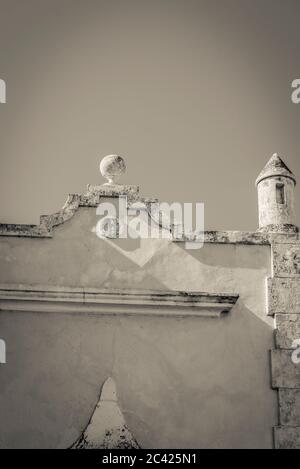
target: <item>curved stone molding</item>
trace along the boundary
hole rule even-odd
[[[139,186],[117,185],[108,185],[96,186],[88,185],[88,189],[86,193],[82,194],[70,194],[61,210],[51,215],[42,215],[40,218],[40,225],[0,224],[0,236],[43,237],[52,237],[53,227],[57,226],[72,218],[80,206],[85,207],[97,207],[102,197],[119,197],[126,194],[128,203],[131,203],[139,198]]]
[[[70,449],[139,449],[139,445],[131,433],[127,426],[122,412],[119,407],[118,402],[115,383],[112,378],[108,378],[103,385],[101,395],[89,422],[82,434]]]
[[[197,316],[220,317],[222,313],[228,313],[236,303],[239,297],[238,295],[215,293],[165,291],[133,290],[103,290],[91,288],[78,288],[51,286],[0,284],[0,310],[11,311],[47,312],[93,314],[151,315],[166,316]]]
[[[36,238],[48,238],[53,236],[53,228],[66,222],[71,219],[80,207],[97,207],[103,198],[117,198],[123,196],[127,197],[127,209],[133,204],[139,202],[145,206],[149,216],[160,227],[170,231],[170,239],[174,242],[193,242],[198,240],[197,234],[190,235],[186,234],[178,238],[176,234],[176,225],[169,227],[169,220],[165,219],[153,210],[153,206],[158,205],[159,201],[155,198],[148,198],[140,196],[139,186],[133,185],[106,184],[102,185],[88,185],[86,193],[80,194],[70,194],[61,210],[53,214],[40,216],[40,225],[14,224],[0,224],[0,236],[29,237]],[[266,233],[260,232],[222,231],[204,231],[204,243],[211,243],[257,245],[270,245],[275,242],[292,243],[296,242],[300,240],[300,234],[295,234]]]

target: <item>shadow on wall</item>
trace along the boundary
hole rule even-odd
[[[177,243],[178,247],[183,250],[194,259],[198,261],[202,264],[217,267],[249,269],[254,269],[259,270],[268,268],[270,270],[271,260],[271,250],[270,246],[260,245],[246,245],[206,243],[203,248],[194,250],[186,250],[183,243]]]
[[[117,384],[120,408],[135,439],[143,448],[263,448],[272,446],[272,427],[277,424],[276,395],[270,388],[268,351],[273,345],[273,331],[239,301],[230,315],[219,318],[177,318],[125,317],[40,314],[1,313],[1,332],[10,346],[8,356],[9,366],[5,366],[1,372],[1,390],[0,410],[5,427],[1,429],[1,447],[67,448],[77,440],[88,423],[98,399],[101,387],[108,376],[112,376]]]

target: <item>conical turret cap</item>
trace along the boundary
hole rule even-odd
[[[267,163],[267,164],[258,177],[256,181],[256,185],[260,183],[263,180],[272,177],[280,176],[289,178],[293,180],[296,185],[296,179],[294,175],[279,156],[276,152]]]

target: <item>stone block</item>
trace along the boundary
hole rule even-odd
[[[268,278],[268,314],[272,316],[277,313],[284,313],[288,314],[295,313],[300,313],[300,278]]]
[[[276,348],[289,349],[293,348],[293,343],[296,339],[300,339],[300,314],[276,314],[275,317],[276,328],[275,331],[275,336]]]
[[[272,381],[272,388],[288,388],[292,389],[299,388],[300,390],[300,363],[293,363],[293,354],[297,352],[294,350],[273,350],[271,354]],[[299,352],[298,355],[299,358]]]
[[[278,244],[272,244],[273,272],[274,277],[300,277],[300,243]]]
[[[279,404],[280,424],[286,426],[300,426],[300,389],[279,389]]]
[[[274,435],[275,437],[275,448],[278,449],[300,449],[300,427],[275,427]]]

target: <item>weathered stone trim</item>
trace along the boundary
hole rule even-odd
[[[123,196],[127,196],[128,205],[129,204],[139,199],[139,186],[117,185],[110,185],[94,186],[88,185],[88,189],[86,193],[82,194],[70,194],[62,209],[54,214],[40,216],[40,225],[26,225],[0,224],[0,236],[43,237],[53,237],[53,227],[57,226],[72,218],[77,211],[79,207],[97,207],[103,197],[112,198]]]
[[[280,425],[291,426],[300,426],[300,389],[279,389],[279,409]]]
[[[275,339],[276,347],[282,349],[292,349],[294,341],[300,338],[300,314],[275,314]]]
[[[273,316],[277,313],[286,314],[295,313],[300,314],[300,278],[268,278],[268,314]]]
[[[279,277],[300,278],[300,246],[299,242],[290,243],[285,244],[279,243],[272,243],[272,255],[273,277]]]
[[[220,317],[222,313],[228,313],[236,303],[238,299],[238,295],[215,293],[165,291],[103,290],[92,288],[78,288],[50,286],[1,284],[0,289],[0,311],[47,312],[70,312],[102,314],[134,314],[168,316],[203,316]]]
[[[272,350],[271,355],[272,382],[272,387],[275,389],[283,388],[292,389],[296,389],[300,388],[300,364],[293,363],[292,356],[295,350],[278,349]]]
[[[204,231],[204,242],[207,243],[232,244],[257,245],[270,245],[270,240],[269,236],[264,236],[257,232],[226,231]],[[173,235],[173,242],[190,242],[195,240],[195,236],[191,236],[185,235],[179,238]]]
[[[300,449],[300,365],[293,359],[294,349],[294,341],[300,338],[300,244],[298,238],[293,239],[289,236],[285,236],[281,239],[277,238],[273,240],[271,247],[272,257],[272,278],[267,279],[268,303],[268,314],[275,317],[275,343],[276,349],[271,352],[272,387],[278,390],[279,416],[279,426],[275,427],[274,431],[275,449]]]
[[[87,192],[80,194],[70,194],[62,209],[53,214],[40,216],[40,225],[14,224],[0,224],[0,236],[26,237],[37,238],[48,238],[53,236],[53,228],[62,224],[71,219],[80,207],[97,207],[103,198],[117,198],[121,196],[126,196],[128,207],[133,203],[140,202],[146,205],[149,214],[150,216],[149,205],[160,202],[155,198],[146,198],[141,196],[139,190],[139,186],[129,185],[103,185],[88,185]],[[293,243],[299,241],[299,234],[265,233],[257,231],[253,232],[233,231],[204,231],[204,243],[210,243],[256,245],[270,245],[275,242],[288,242]],[[175,242],[191,242],[198,237],[185,235],[177,239],[174,231],[171,226],[170,233],[170,239]],[[152,216],[156,223],[163,228],[167,228],[164,223]]]
[[[298,234],[283,235],[282,233],[264,233],[257,231],[253,232],[239,231],[204,231],[204,242],[207,243],[232,244],[253,245],[271,245],[275,242],[296,242],[300,239]],[[193,237],[188,236],[184,236],[178,239],[174,238],[173,237],[173,241],[178,242],[184,242],[193,241]]]
[[[274,431],[275,441],[275,449],[300,449],[300,427],[278,426],[280,427],[275,427]]]

